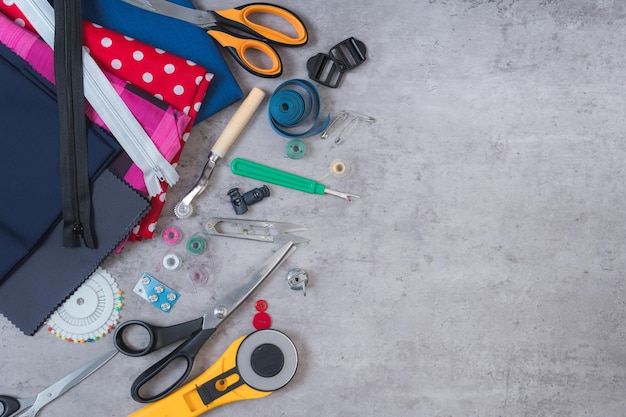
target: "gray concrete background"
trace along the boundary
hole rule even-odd
[[[286,70],[281,80],[258,79],[232,66],[245,92],[257,85],[270,94],[282,80],[306,77],[305,60],[352,35],[368,46],[368,62],[346,75],[339,89],[320,88],[324,112],[357,111],[377,118],[373,125],[361,124],[341,146],[315,137],[306,140],[310,150],[302,161],[289,160],[284,154],[285,139],[273,133],[266,119],[267,100],[215,173],[206,192],[198,199],[195,217],[179,222],[171,216],[173,204],[191,187],[211,146],[238,106],[228,108],[195,128],[179,165],[180,183],[172,189],[159,228],[175,223],[189,235],[199,230],[210,216],[235,217],[225,192],[235,186],[247,191],[261,183],[232,175],[226,163],[238,155],[315,178],[325,175],[331,160],[345,158],[353,169],[349,178],[325,178],[327,186],[362,196],[351,204],[331,196],[309,195],[271,185],[272,197],[252,207],[244,218],[296,222],[308,226],[306,243],[219,329],[197,358],[194,376],[209,366],[236,338],[253,331],[254,299],[266,298],[275,327],[291,336],[300,353],[299,369],[292,383],[267,398],[231,404],[208,412],[215,416],[557,416],[624,416],[626,380],[624,271],[624,164],[625,158],[626,4],[617,0],[575,1],[541,0],[401,1],[388,4],[367,0],[331,3],[311,0],[283,3],[305,18],[312,38],[306,48],[280,50]],[[203,262],[211,273],[208,284],[195,290],[183,272],[154,274],[183,294],[170,315],[159,312],[131,292],[142,272],[153,272],[167,248],[159,238],[131,245],[103,264],[125,292],[122,319],[144,319],[168,325],[197,317],[206,306],[272,252],[274,245],[221,238],[210,239],[208,255],[187,262]],[[0,317],[0,393],[30,396],[78,365],[112,348],[111,335],[87,346],[62,342],[44,330],[28,338]],[[125,416],[141,407],[128,396],[131,380],[161,355],[140,358],[117,357],[104,368],[43,410],[41,416],[93,415]],[[307,269],[311,278],[306,298],[286,287],[285,274],[292,267]]]

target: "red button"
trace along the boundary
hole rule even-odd
[[[253,319],[253,326],[258,330],[267,329],[271,327],[271,318],[267,313],[263,312],[256,313]]]
[[[267,301],[261,299],[256,302],[255,307],[257,311],[262,312],[266,311],[268,307],[268,305]]]

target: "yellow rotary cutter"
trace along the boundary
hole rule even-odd
[[[294,377],[297,367],[298,357],[295,345],[285,334],[273,329],[258,330],[247,336],[243,336],[232,343],[225,352],[209,369],[193,380],[164,398],[133,413],[128,417],[178,417],[197,416],[217,407],[231,402],[265,397],[286,385]]]

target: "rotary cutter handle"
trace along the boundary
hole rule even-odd
[[[251,161],[239,158],[235,158],[231,164],[231,170],[234,174],[259,180],[312,194],[330,194],[344,199],[350,201],[354,198],[360,198],[359,196],[352,194],[329,189],[325,185],[313,180]]]
[[[223,158],[249,121],[261,103],[265,96],[264,91],[255,87],[251,91],[226,126],[209,153],[208,159],[198,179],[190,191],[174,206],[174,213],[179,219],[188,218],[193,213],[192,201],[206,189],[210,177],[217,162]]]

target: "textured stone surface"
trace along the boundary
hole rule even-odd
[[[626,156],[624,109],[626,5],[619,1],[502,0],[498,1],[402,1],[385,4],[369,0],[331,3],[315,0],[284,3],[305,18],[312,38],[304,49],[279,48],[286,70],[281,80],[258,79],[232,66],[245,91],[257,85],[270,94],[282,80],[306,77],[305,60],[354,35],[368,46],[368,61],[346,75],[339,89],[320,88],[325,113],[351,109],[377,118],[374,124],[361,123],[341,145],[314,137],[306,140],[310,151],[298,162],[284,156],[285,139],[274,134],[266,119],[267,100],[215,173],[206,192],[197,200],[195,217],[177,222],[171,214],[174,203],[191,187],[211,146],[237,107],[228,108],[195,128],[179,166],[182,181],[172,190],[158,231],[168,224],[178,224],[189,237],[211,216],[234,217],[226,192],[233,186],[248,191],[260,182],[231,175],[227,163],[238,155],[314,178],[323,177],[333,159],[349,160],[352,171],[348,178],[325,177],[327,186],[362,196],[351,204],[331,196],[310,195],[270,185],[272,196],[250,208],[245,218],[297,222],[310,227],[303,235],[310,239],[217,332],[197,360],[194,375],[207,368],[235,338],[253,331],[254,299],[267,299],[274,326],[294,339],[301,357],[298,372],[292,383],[268,398],[228,405],[209,412],[214,416],[380,416],[612,416],[624,414],[626,381],[624,270],[624,163]],[[209,255],[185,260],[188,266],[201,261],[211,272],[207,285],[194,289],[183,271],[154,273],[183,295],[169,316],[159,312],[131,292],[142,272],[153,272],[168,248],[160,239],[133,244],[103,264],[126,293],[122,319],[144,319],[168,325],[193,318],[274,250],[270,244],[216,238],[209,241]],[[80,363],[112,348],[111,336],[85,347],[62,342],[43,331],[26,338],[0,317],[0,392],[28,397]],[[45,409],[45,416],[77,415],[124,416],[140,408],[129,396],[130,381],[160,356],[156,354],[143,358],[116,357],[110,364]],[[284,275],[295,266],[310,272],[307,296],[289,290]]]

